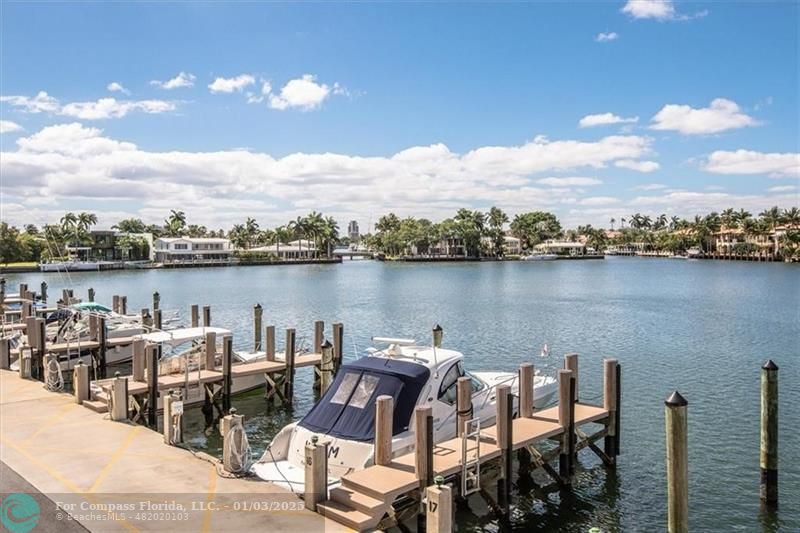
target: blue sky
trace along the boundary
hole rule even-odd
[[[157,222],[173,207],[185,208],[191,220],[223,228],[249,215],[271,225],[314,209],[366,224],[388,210],[440,220],[460,206],[483,208],[496,204],[512,213],[535,209],[555,211],[567,224],[600,223],[636,212],[688,215],[731,206],[757,210],[773,205],[798,205],[799,132],[798,77],[798,3],[738,3],[625,0],[617,2],[472,4],[260,3],[2,3],[1,80],[3,219],[17,223],[53,219],[66,209],[93,210],[106,226],[125,215]]]

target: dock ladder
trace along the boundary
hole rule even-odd
[[[480,490],[480,428],[481,430],[480,418],[474,418],[464,422],[464,431],[462,436],[461,481],[461,494],[464,498]]]

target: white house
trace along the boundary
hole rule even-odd
[[[233,251],[230,240],[222,238],[200,238],[177,237],[173,238],[159,238],[154,241],[155,262],[197,261],[210,260],[219,261],[229,259]]]
[[[272,254],[281,259],[309,259],[314,258],[316,254],[316,250],[314,242],[306,239],[292,241],[288,243],[274,244],[273,245],[250,248],[247,252],[267,253]]]

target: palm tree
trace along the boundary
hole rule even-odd
[[[325,217],[324,226],[324,233],[326,241],[327,249],[327,257],[330,258],[331,254],[331,244],[338,241],[339,237],[339,227],[337,221],[331,216]]]
[[[64,234],[69,234],[74,233],[77,228],[78,218],[75,214],[71,212],[67,212],[60,220],[61,228]]]
[[[279,256],[280,250],[280,245],[290,239],[292,235],[292,231],[286,226],[279,226],[274,230],[273,234],[276,246],[276,252]]]
[[[612,231],[614,231],[614,227],[616,220],[614,217],[611,217],[610,220],[610,226]]]
[[[246,237],[246,246],[249,250],[258,233],[259,226],[255,219],[248,217],[245,222],[244,227],[244,233]]]
[[[248,235],[246,231],[245,226],[241,224],[235,224],[228,233],[228,237],[236,248],[247,248],[248,240]]]
[[[507,214],[497,207],[491,207],[488,213],[487,218],[490,228],[490,232],[492,239],[492,250],[495,257],[499,257],[503,255],[504,236],[503,231],[503,224],[510,222]]]
[[[735,224],[737,217],[736,211],[733,208],[729,208],[722,211],[720,218],[722,225],[728,228],[732,228]]]
[[[287,228],[292,231],[295,236],[298,240],[298,258],[302,251],[302,241],[303,237],[307,235],[308,228],[307,219],[299,215],[295,220],[288,223]]]
[[[177,237],[181,236],[186,225],[186,216],[183,211],[175,210],[170,210],[171,214],[169,218],[165,220],[165,228],[168,235],[173,237]]]
[[[800,225],[800,209],[797,207],[792,207],[791,209],[785,210],[781,216],[781,223],[791,226],[796,226]]]

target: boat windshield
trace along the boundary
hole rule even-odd
[[[392,396],[394,402],[393,425],[393,436],[408,429],[413,411],[421,391],[428,381],[430,371],[421,364],[378,357],[366,357],[341,368],[334,381],[321,399],[298,424],[316,433],[322,433],[349,440],[368,442],[373,441],[375,426],[375,402],[378,397],[384,395]]]

